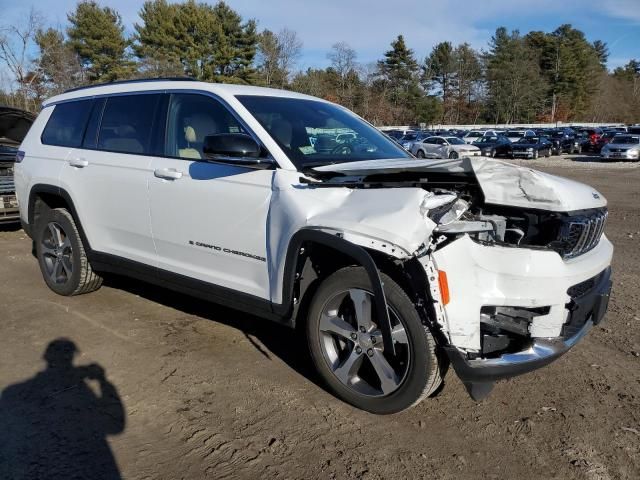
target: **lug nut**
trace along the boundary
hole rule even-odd
[[[372,344],[375,344],[376,342],[376,338],[372,336],[371,339]]]
[[[368,356],[371,357],[375,354],[374,353],[373,349],[368,349],[367,352]]]
[[[364,326],[360,326],[360,332],[365,333],[366,331],[365,327]]]
[[[355,352],[359,354],[362,353],[362,348],[358,346],[355,350],[357,351]]]
[[[351,339],[356,340],[357,340],[357,334],[355,333],[351,333]]]

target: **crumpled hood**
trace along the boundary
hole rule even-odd
[[[502,161],[483,157],[464,157],[459,159],[431,160],[398,159],[351,162],[317,167],[313,170],[320,172],[333,172],[345,175],[362,176],[388,173],[411,172],[469,173],[474,175],[483,192],[486,203],[498,205],[537,209],[549,211],[564,212],[603,207],[607,204],[605,197],[590,186],[571,180]]]

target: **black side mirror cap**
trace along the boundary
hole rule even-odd
[[[261,147],[251,136],[243,133],[225,133],[205,136],[203,146],[203,153],[207,159],[218,160],[222,157],[241,158],[259,158],[261,153]]]

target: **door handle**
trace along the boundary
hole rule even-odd
[[[174,169],[164,168],[154,170],[155,177],[164,179],[175,180],[179,179],[183,176],[183,172]]]
[[[69,160],[69,162],[70,166],[78,168],[82,168],[87,167],[89,163],[86,159],[82,158],[76,158]]]

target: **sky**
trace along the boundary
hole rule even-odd
[[[227,0],[228,4],[242,15],[244,19],[255,19],[260,29],[278,30],[285,27],[296,31],[304,44],[297,68],[322,67],[328,66],[327,53],[334,43],[345,41],[356,50],[360,62],[365,64],[380,59],[398,33],[403,35],[419,60],[423,60],[437,42],[450,41],[455,44],[467,42],[477,49],[484,49],[497,27],[504,26],[509,30],[518,29],[522,34],[532,30],[552,31],[561,24],[569,23],[586,34],[588,41],[602,40],[607,43],[610,51],[609,69],[625,64],[631,58],[640,59],[640,0],[354,0]],[[19,24],[31,7],[37,8],[50,26],[66,26],[66,13],[74,8],[78,0],[0,0],[0,24]],[[99,0],[100,5],[112,7],[120,13],[128,32],[132,33],[143,0]]]

